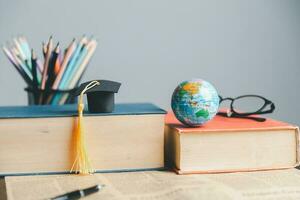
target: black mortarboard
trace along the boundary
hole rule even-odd
[[[106,80],[97,80],[100,84],[93,87],[85,92],[87,95],[88,104],[88,108],[89,112],[93,113],[97,113],[104,112],[104,113],[111,112],[114,110],[114,93],[117,93],[121,85],[122,84],[117,82]],[[88,84],[92,82],[93,81],[87,81],[89,82],[82,83],[79,87],[74,93],[75,96],[78,96],[85,88]]]

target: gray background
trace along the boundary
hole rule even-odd
[[[209,0],[205,1],[153,0],[149,1],[137,0],[126,1],[122,0],[67,1],[57,0],[48,1],[28,0],[0,0],[0,44],[4,44],[13,37],[19,34],[25,35],[34,49],[38,50],[41,57],[41,42],[47,40],[50,34],[65,47],[75,35],[78,39],[83,33],[95,35],[99,42],[99,46],[91,63],[85,75],[84,80],[104,78],[119,81],[123,83],[117,98],[117,102],[152,102],[166,109],[170,109],[170,99],[174,88],[183,80],[194,78],[202,78],[212,83],[223,96],[236,96],[250,93],[262,95],[276,102],[277,110],[271,117],[295,123],[300,124],[299,88],[300,84],[299,76],[300,50],[300,1],[282,0],[215,1]],[[24,83],[2,52],[0,52],[0,86],[1,92],[0,105],[25,105],[27,101],[24,90]]]

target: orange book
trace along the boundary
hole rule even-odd
[[[251,171],[291,168],[297,166],[299,162],[299,152],[298,148],[299,138],[299,127],[286,123],[270,119],[268,119],[264,122],[257,122],[253,120],[236,118],[229,118],[217,116],[207,123],[200,127],[195,128],[187,127],[179,122],[175,117],[173,113],[169,112],[166,117],[165,140],[165,149],[166,165],[176,170],[179,174],[200,173],[215,173],[228,172]]]

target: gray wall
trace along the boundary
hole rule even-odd
[[[276,103],[277,109],[272,117],[300,124],[299,88],[300,82],[298,78],[300,70],[300,1],[283,0],[213,1],[209,0],[205,1],[153,0],[149,1],[137,0],[126,1],[122,0],[67,1],[57,0],[48,1],[28,0],[12,0],[8,1],[0,0],[0,43],[3,44],[14,36],[21,34],[25,35],[34,49],[38,49],[41,54],[41,42],[53,34],[55,39],[61,41],[62,45],[66,46],[74,36],[79,37],[83,34],[92,34],[98,38],[100,44],[83,80],[97,79],[102,78],[116,80],[123,83],[117,98],[117,102],[141,102],[148,101],[156,103],[166,109],[170,109],[170,100],[172,92],[178,83],[184,80],[196,77],[210,81],[218,89],[219,93],[225,96],[234,96],[251,93],[260,94],[269,98]],[[15,70],[1,52],[0,57],[0,87],[1,91],[0,100],[0,105],[26,105],[26,95],[23,89],[25,85]]]

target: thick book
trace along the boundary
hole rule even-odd
[[[290,124],[270,119],[268,119],[264,122],[258,122],[248,119],[228,118],[217,116],[207,123],[200,127],[194,128],[189,128],[183,125],[175,118],[174,114],[170,112],[166,117],[165,140],[165,147],[166,165],[174,169],[179,174],[202,173],[216,173],[227,172],[250,171],[278,169],[291,168],[297,166],[299,162],[299,151],[298,147],[299,141],[299,131],[298,127]]]
[[[73,130],[77,116],[77,105],[66,105],[64,106],[34,106],[0,107],[0,175],[31,174],[39,174],[68,173],[72,166],[74,159],[74,145]],[[85,111],[83,121],[87,147],[93,167],[97,172],[148,170],[153,169],[159,169],[164,167],[164,125],[165,111],[155,105],[146,103],[138,104],[116,104],[115,109],[112,113],[102,113],[96,114]]]

